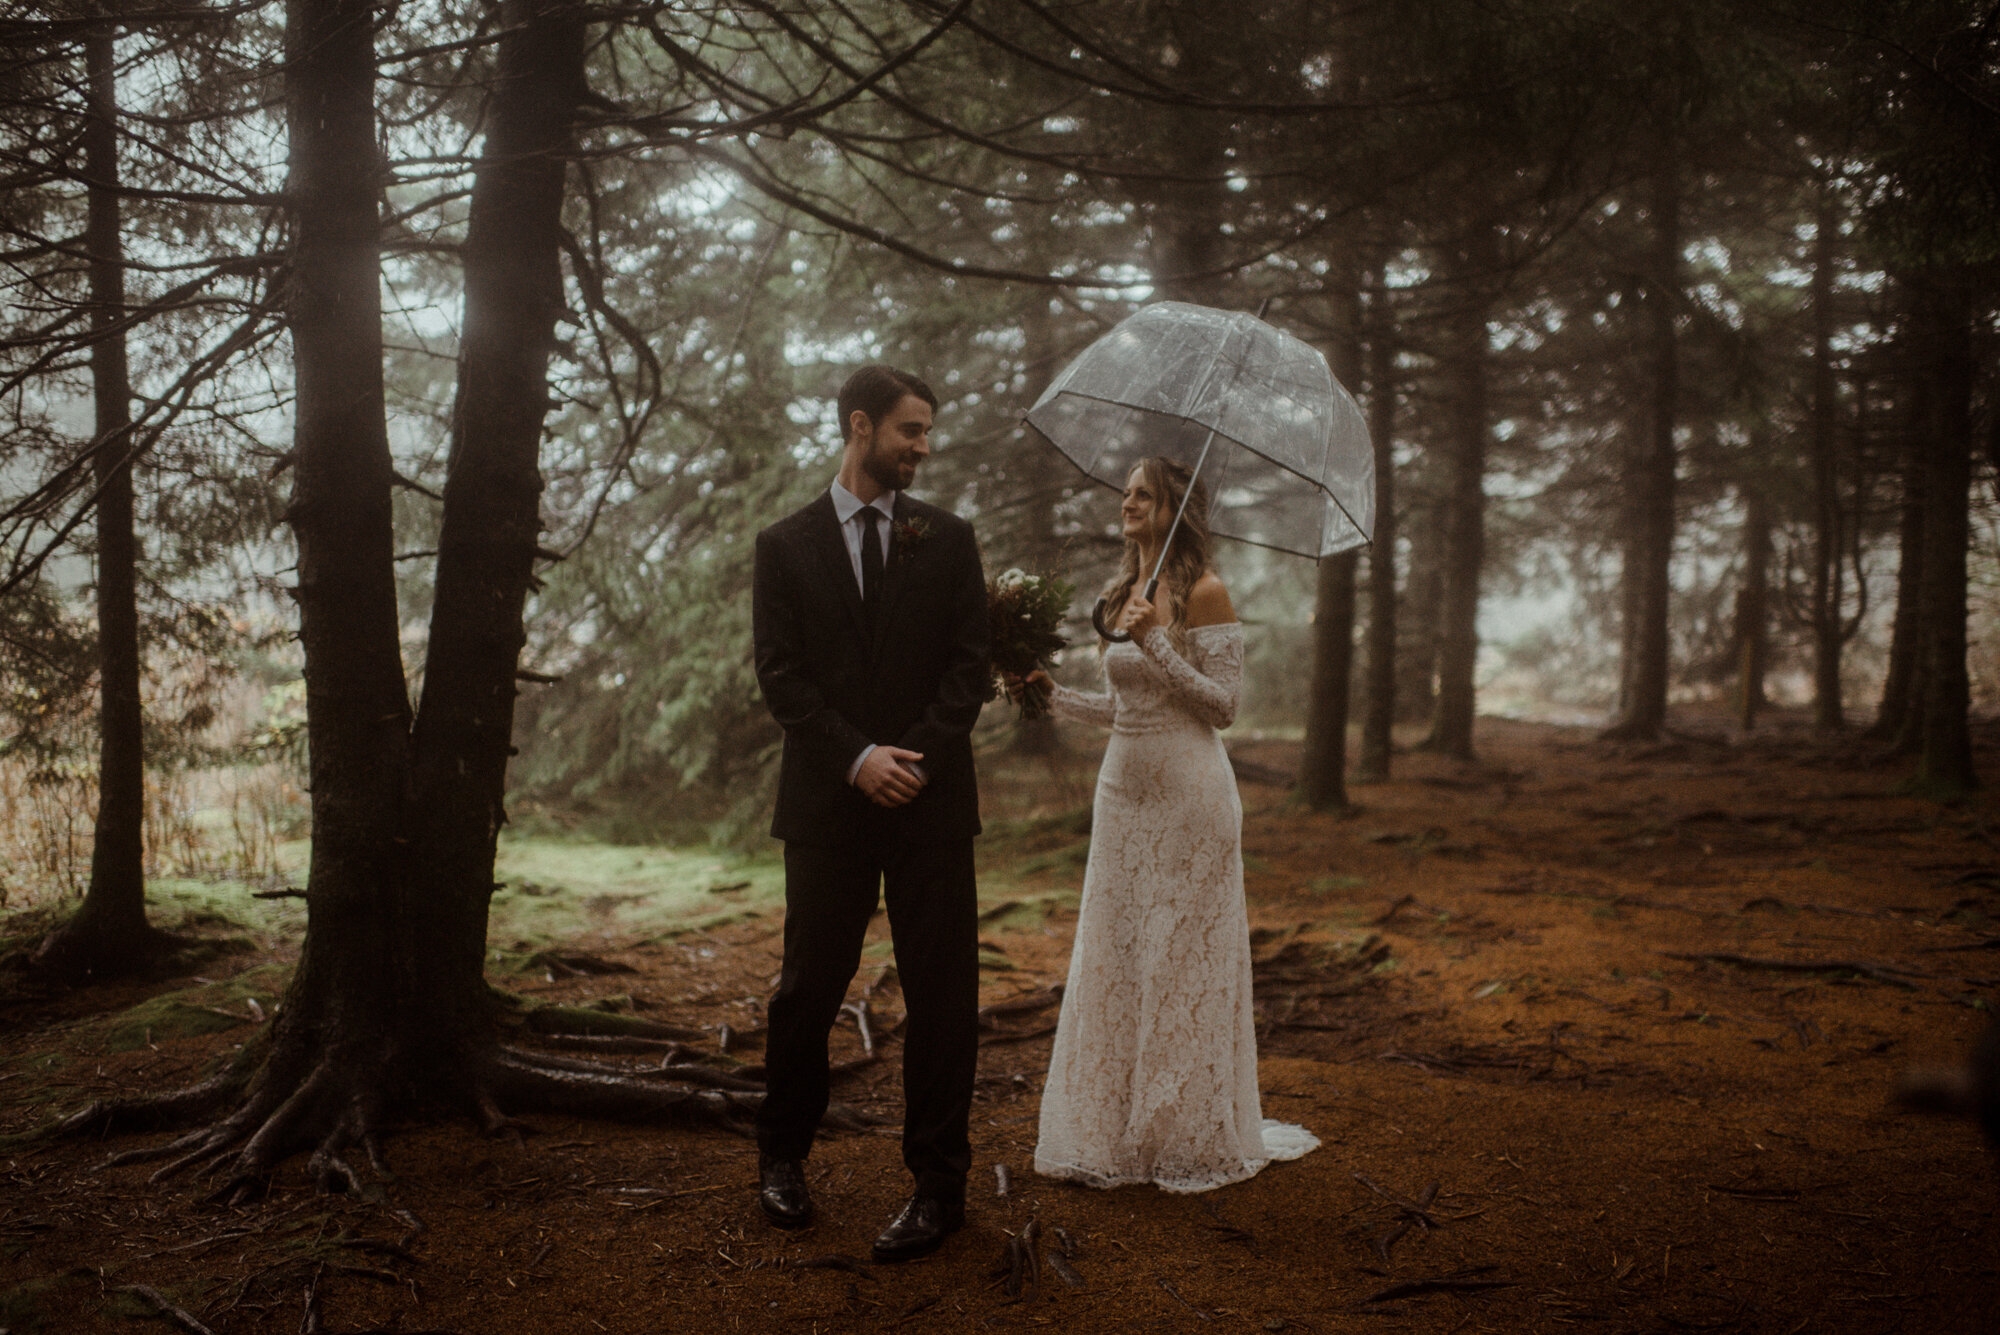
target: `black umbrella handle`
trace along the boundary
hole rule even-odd
[[[1091,618],[1093,627],[1103,639],[1116,643],[1127,643],[1132,639],[1129,633],[1105,626],[1105,618],[1107,599],[1100,597],[1094,606]],[[1144,595],[1145,601],[1152,602],[1156,594],[1159,581],[1157,575],[1147,583]]]

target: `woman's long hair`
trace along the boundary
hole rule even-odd
[[[1206,491],[1185,465],[1163,457],[1150,457],[1138,464],[1143,482],[1155,497],[1155,523],[1170,525],[1185,496],[1187,504],[1161,572],[1161,591],[1165,596],[1165,624],[1175,649],[1184,655],[1187,649],[1186,600],[1194,585],[1209,568],[1211,537],[1208,525],[1208,500]],[[1133,589],[1152,573],[1142,568],[1139,542],[1128,539],[1118,571],[1102,593],[1110,609],[1120,608]]]

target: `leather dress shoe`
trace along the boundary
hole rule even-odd
[[[912,1259],[935,1251],[949,1234],[964,1226],[964,1202],[914,1194],[873,1244],[872,1253],[876,1262],[894,1262]]]
[[[813,1214],[813,1205],[801,1160],[771,1157],[759,1159],[760,1181],[759,1203],[766,1217],[780,1228],[799,1228],[810,1222]]]

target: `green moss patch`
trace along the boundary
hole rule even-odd
[[[0,1292],[0,1329],[12,1335],[35,1335],[44,1329],[54,1314],[53,1310],[67,1298],[72,1302],[94,1288],[96,1278],[86,1271],[78,1270],[59,1275],[31,1280]]]
[[[545,943],[577,941],[592,937],[665,938],[759,916],[783,907],[783,868],[775,857],[720,853],[713,850],[603,844],[557,837],[508,835],[500,842],[489,926],[489,951],[503,967],[515,966]]]
[[[288,970],[285,966],[269,963],[225,979],[199,981],[195,985],[158,995],[128,1009],[81,1022],[71,1032],[71,1042],[77,1050],[102,1054],[132,1050],[152,1043],[221,1032],[258,1023],[257,1014],[248,1004],[254,999],[267,1017],[281,995]]]

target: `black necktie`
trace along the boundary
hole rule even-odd
[[[879,523],[882,517],[881,512],[872,506],[865,506],[858,513],[865,522],[861,545],[861,562],[863,603],[872,612],[879,602],[884,559]]]

